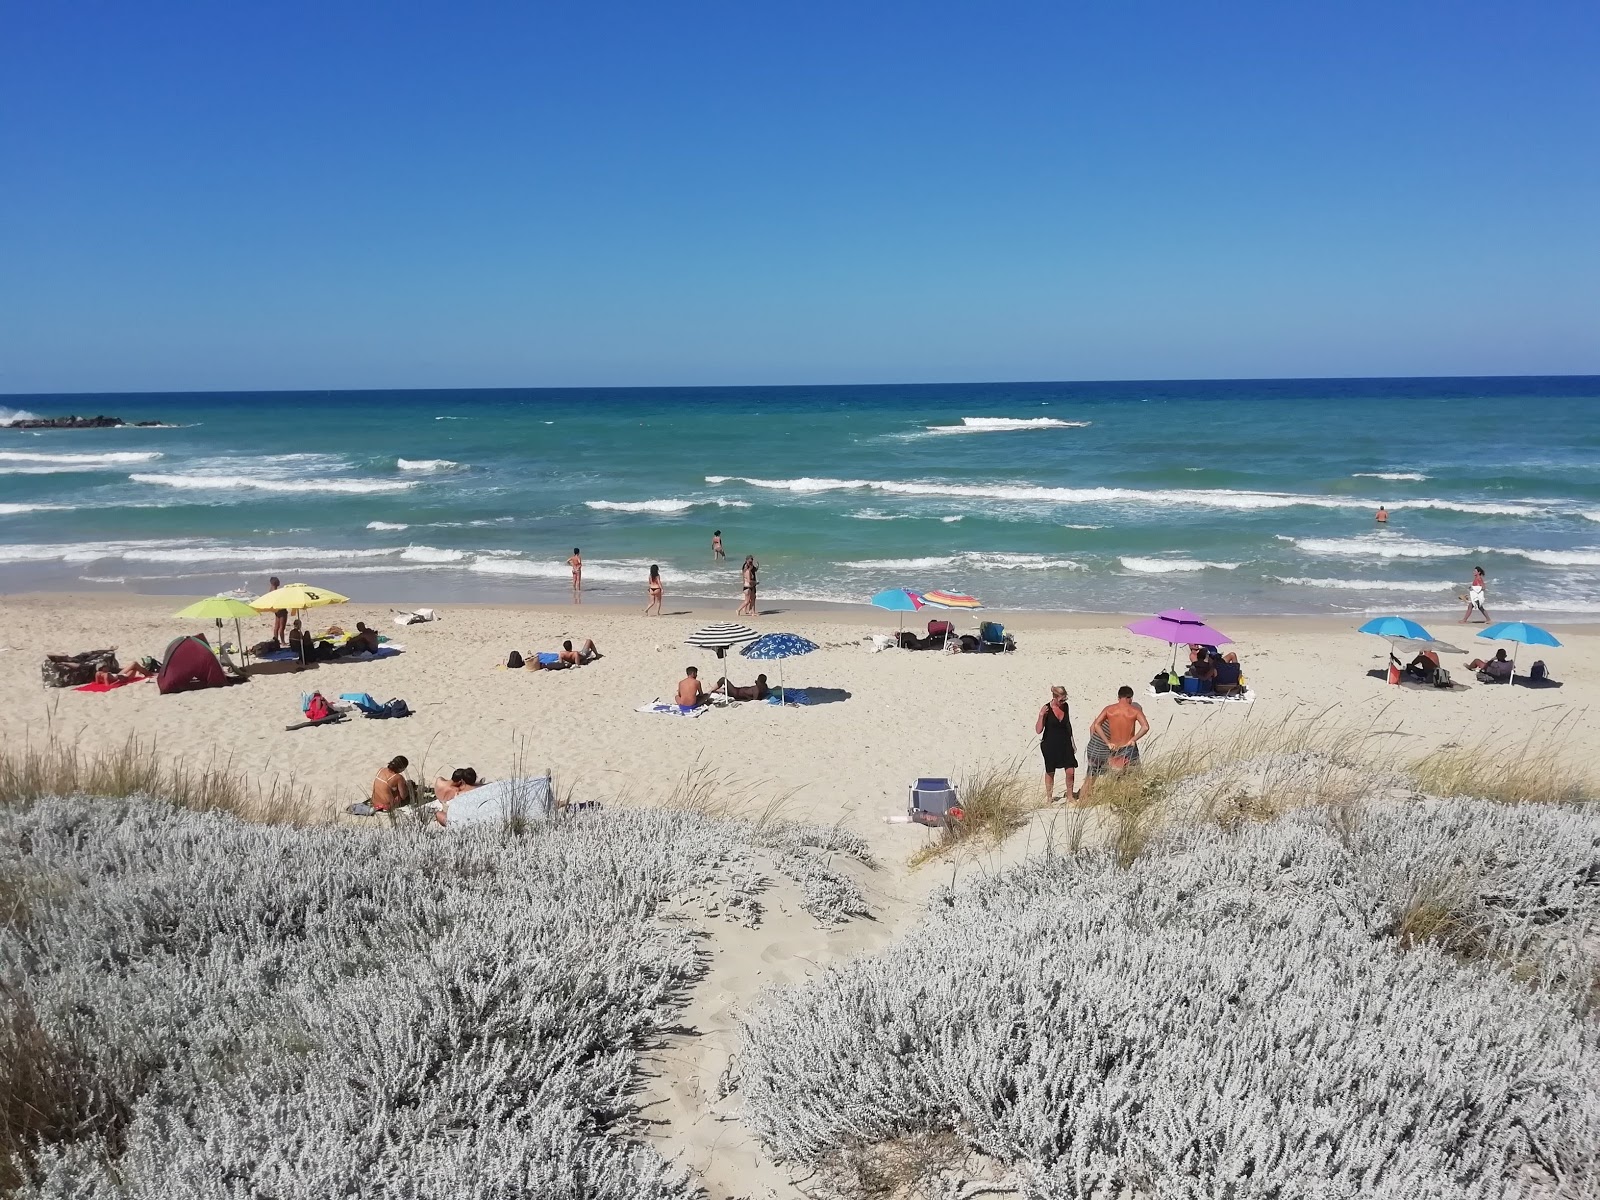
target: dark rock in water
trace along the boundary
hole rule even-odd
[[[86,417],[69,415],[64,417],[18,419],[0,427],[26,430],[49,429],[108,428],[132,425],[136,427],[159,427],[163,423],[154,421],[127,422],[120,418],[101,415]]]

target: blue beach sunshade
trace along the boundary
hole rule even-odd
[[[1387,638],[1400,638],[1430,642],[1437,640],[1422,626],[1411,620],[1397,616],[1375,617],[1359,627],[1357,632],[1371,634]]]
[[[1528,645],[1560,647],[1561,643],[1548,631],[1538,626],[1522,622],[1502,622],[1487,627],[1478,633],[1479,638],[1500,641],[1507,641]]]
[[[776,660],[803,655],[819,649],[818,645],[808,639],[792,633],[770,633],[763,635],[743,648],[740,652],[743,657],[760,660]]]
[[[915,611],[923,607],[923,600],[919,593],[903,588],[891,588],[878,593],[871,598],[870,603],[874,606],[891,611]]]

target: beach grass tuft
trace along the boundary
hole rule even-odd
[[[1411,764],[1411,775],[1421,791],[1444,797],[1470,797],[1510,804],[1568,804],[1592,801],[1600,795],[1600,787],[1582,766],[1574,751],[1557,732],[1534,741],[1446,747],[1421,757]]]
[[[122,744],[99,750],[84,750],[53,731],[41,739],[0,747],[0,804],[37,800],[43,797],[81,795],[110,800],[138,796],[164,801],[178,808],[200,812],[222,811],[259,823],[304,825],[318,822],[318,810],[309,790],[291,777],[251,778],[235,768],[230,759],[214,759],[200,765],[186,758],[166,756],[154,740],[130,735]]]

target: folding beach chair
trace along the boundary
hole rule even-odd
[[[937,827],[949,824],[951,820],[960,818],[961,812],[957,788],[946,778],[929,777],[918,779],[908,790],[908,814],[914,822],[928,826]]]
[[[1003,624],[986,620],[979,625],[979,639],[984,651],[997,652],[1007,652],[1015,649],[1014,642],[1005,632]]]

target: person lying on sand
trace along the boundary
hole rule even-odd
[[[719,679],[712,689],[712,694],[724,693],[732,700],[745,701],[765,701],[771,694],[765,674],[760,674],[753,685],[741,686],[729,685],[725,677]]]
[[[403,754],[390,760],[387,765],[379,769],[372,783],[370,802],[353,804],[347,809],[352,815],[367,816],[387,812],[411,803],[414,798],[411,782],[402,774],[409,765],[409,760]]]
[[[142,659],[130,664],[118,673],[102,670],[96,672],[94,683],[102,685],[107,685],[144,679],[154,675],[158,668],[147,665],[155,660]]]
[[[686,670],[686,675],[678,684],[676,690],[675,703],[684,708],[693,708],[708,704],[709,700],[698,678],[698,669],[690,665]]]
[[[1086,748],[1087,778],[1080,794],[1080,800],[1087,802],[1096,779],[1110,771],[1118,771],[1138,766],[1140,761],[1138,740],[1149,731],[1149,723],[1143,711],[1133,700],[1133,688],[1125,685],[1119,688],[1117,702],[1102,709],[1091,724],[1091,734]]]
[[[440,802],[434,814],[435,821],[441,826],[447,825],[449,803],[457,797],[482,785],[485,781],[479,779],[475,770],[471,766],[454,770],[449,780],[440,777],[436,779],[434,784],[435,798]]]
[[[562,643],[562,649],[558,654],[558,661],[564,664],[575,666],[585,665],[603,657],[592,639],[585,639],[581,649],[575,650],[572,640],[567,640]]]

